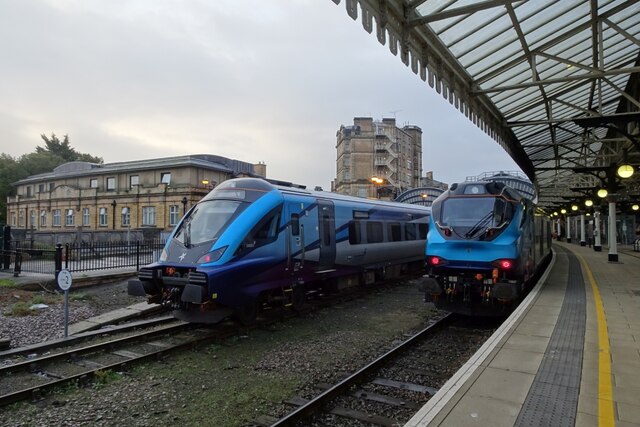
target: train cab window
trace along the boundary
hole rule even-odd
[[[194,209],[189,214],[181,223],[174,237],[178,241],[185,245],[186,247],[212,241],[220,235],[237,215],[245,209],[248,204],[236,201],[220,200],[199,202]]]
[[[428,231],[428,224],[426,223],[418,223],[418,240],[426,240],[427,235]]]
[[[361,221],[353,220],[349,222],[348,236],[349,234],[349,243],[353,245],[360,244],[362,243]]]
[[[257,225],[247,234],[239,248],[238,252],[242,252],[243,250],[255,248],[265,245],[274,241],[277,239],[280,214],[280,209],[276,208],[269,213],[259,221]]]
[[[366,225],[367,233],[367,243],[379,243],[383,242],[383,227],[381,222],[375,221],[368,221]]]
[[[300,235],[300,215],[298,214],[291,214],[291,235],[296,236]]]
[[[388,226],[388,240],[393,242],[397,242],[402,240],[401,230],[401,226],[400,223],[389,223]]]
[[[416,240],[416,224],[414,223],[405,223],[405,239],[408,241],[412,240]]]

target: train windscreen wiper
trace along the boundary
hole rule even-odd
[[[473,238],[482,228],[486,227],[493,218],[493,211],[490,211],[483,217],[465,234],[465,238]]]

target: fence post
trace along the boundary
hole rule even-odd
[[[140,242],[138,241],[136,241],[136,271],[139,271],[140,269],[139,265],[140,263]]]
[[[55,267],[55,278],[57,284],[58,273],[62,270],[62,245],[59,243],[57,243],[56,246],[54,259]]]
[[[65,245],[65,259],[64,257],[65,263],[65,269],[69,269],[70,250],[70,245],[71,244],[67,243]]]
[[[3,260],[3,269],[8,270],[10,267],[10,260],[11,256],[9,251],[11,250],[11,227],[7,225],[4,227],[3,234],[3,249],[4,253]]]
[[[21,272],[22,252],[16,250],[15,255],[14,271],[13,275],[14,277],[18,277]]]

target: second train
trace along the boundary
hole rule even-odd
[[[550,258],[551,248],[551,223],[544,215],[536,215],[534,204],[515,190],[500,182],[488,181],[475,181],[454,184],[433,202],[426,248],[426,274],[421,284],[427,302],[431,301],[439,308],[449,311],[474,316],[498,316],[508,314],[527,292],[532,284],[532,280]]]

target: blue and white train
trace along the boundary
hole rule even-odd
[[[454,184],[433,202],[426,248],[427,275],[423,278],[420,287],[425,293],[425,301],[431,301],[439,308],[458,313],[477,316],[505,315],[526,293],[534,276],[549,258],[551,247],[551,226],[546,216],[536,216],[534,204],[503,183],[475,181]]]
[[[150,301],[173,307],[175,316],[188,321],[212,323],[232,314],[243,323],[252,323],[263,305],[281,304],[299,309],[310,291],[332,291],[354,286],[369,284],[382,277],[395,277],[407,272],[421,273],[424,263],[424,251],[430,208],[421,206],[366,199],[273,184],[258,178],[239,178],[223,182],[189,210],[171,235],[158,261],[142,268],[137,279],[129,282],[129,293],[133,295],[148,295]]]

